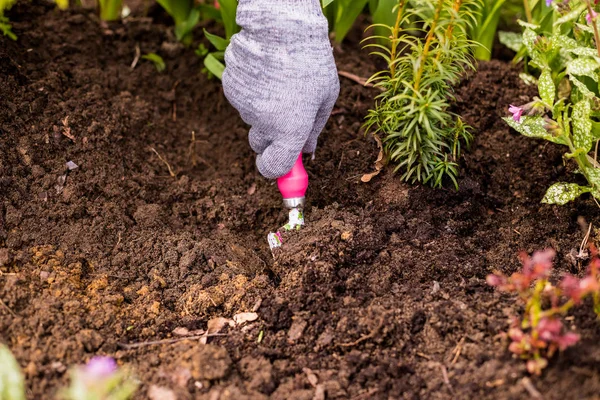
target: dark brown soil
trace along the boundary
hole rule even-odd
[[[256,173],[245,126],[224,98],[219,82],[206,80],[194,51],[175,45],[167,27],[144,17],[102,27],[92,13],[80,10],[58,13],[50,6],[36,2],[15,7],[10,13],[19,41],[0,38],[0,260],[0,300],[0,339],[9,345],[24,369],[31,399],[49,398],[66,381],[65,366],[84,362],[95,354],[111,355],[135,370],[142,383],[138,398],[147,398],[151,383],[171,389],[182,399],[318,399],[323,391],[328,399],[510,399],[531,397],[521,380],[526,374],[522,361],[512,359],[500,334],[507,326],[508,316],[516,310],[513,299],[487,287],[484,277],[494,269],[510,272],[518,268],[517,253],[552,246],[558,251],[557,273],[578,271],[567,256],[584,238],[577,217],[597,223],[598,208],[587,197],[561,208],[539,204],[547,186],[560,179],[573,180],[573,174],[563,168],[560,148],[518,136],[500,120],[509,103],[523,103],[533,92],[518,80],[518,70],[501,61],[486,63],[458,89],[457,111],[475,128],[476,140],[464,161],[459,190],[435,190],[402,184],[389,170],[365,185],[358,178],[372,169],[378,146],[358,129],[375,92],[342,78],[342,94],[321,140],[316,160],[307,164],[311,181],[306,228],[290,236],[275,261],[268,248],[265,234],[286,222],[276,187]],[[531,380],[546,399],[593,399],[600,393],[600,325],[592,314],[581,311],[573,321],[583,338],[578,345],[555,358],[542,377]],[[175,328],[205,329],[209,319],[251,310],[261,301],[257,321],[226,330],[227,336],[211,338],[206,346],[194,340],[128,349],[121,345],[170,338]],[[366,77],[375,69],[364,51],[358,50],[359,31],[336,54],[339,68]],[[137,45],[143,54],[154,51],[164,57],[168,70],[160,75],[147,60],[130,69]],[[67,160],[78,164],[61,185]],[[177,176],[170,176],[166,161]]]

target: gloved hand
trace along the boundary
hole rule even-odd
[[[259,172],[267,178],[273,179],[285,175],[293,166],[300,152],[314,153],[318,138],[328,119],[339,93],[339,80],[328,35],[328,26],[320,5],[320,0],[239,0],[236,20],[243,30],[233,36],[225,54],[226,67],[222,79],[225,96],[240,113],[243,120],[251,126],[249,137],[250,146],[258,154],[256,162]]]

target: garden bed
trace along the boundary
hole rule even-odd
[[[510,103],[525,103],[535,91],[518,80],[518,69],[501,60],[484,63],[458,89],[456,110],[474,129],[476,140],[464,159],[459,190],[436,190],[402,184],[389,169],[366,184],[359,181],[362,174],[371,171],[378,152],[376,143],[359,129],[376,92],[343,78],[340,98],[321,140],[316,159],[306,164],[310,179],[305,229],[289,236],[275,260],[270,253],[265,235],[287,219],[276,187],[257,173],[243,122],[225,99],[219,82],[200,74],[202,61],[192,51],[174,43],[166,27],[148,18],[132,18],[122,24],[101,25],[90,11],[55,12],[54,7],[37,2],[17,5],[10,13],[19,42],[0,38],[0,174],[0,287],[0,339],[9,345],[26,373],[29,398],[46,398],[68,379],[64,368],[87,360],[94,354],[107,354],[132,367],[143,384],[137,396],[144,399],[151,384],[169,388],[181,398],[218,399],[311,399],[323,390],[328,398],[379,399],[526,398],[537,390],[546,398],[576,399],[593,398],[600,392],[600,325],[593,314],[577,311],[572,323],[583,337],[579,343],[554,359],[541,377],[526,381],[525,364],[512,358],[500,333],[506,329],[515,300],[488,287],[484,278],[495,269],[510,273],[518,268],[517,252],[552,247],[558,251],[556,273],[580,271],[571,254],[584,237],[578,218],[597,223],[598,207],[587,197],[562,207],[539,203],[550,183],[573,177],[562,165],[560,148],[517,135],[501,119]],[[209,339],[208,347],[195,340],[153,345],[146,342],[174,338],[174,328],[205,329],[209,319],[257,309],[259,319]],[[339,69],[368,77],[376,68],[359,46],[359,29],[335,52]],[[156,52],[164,57],[168,70],[160,75],[149,62],[140,60],[132,70],[137,45],[143,53]],[[79,167],[66,173],[68,160]]]

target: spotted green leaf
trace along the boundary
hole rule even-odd
[[[557,34],[550,37],[550,42],[553,48],[558,49],[570,50],[578,48],[578,44],[576,40],[566,35]]]
[[[600,191],[600,168],[588,167],[586,167],[584,172],[589,182],[594,186],[596,191]]]
[[[5,400],[25,400],[24,379],[19,365],[10,351],[5,345],[0,344],[0,399]]]
[[[556,90],[551,74],[551,70],[546,68],[543,71],[538,81],[538,90],[542,99],[548,106],[552,106],[554,102]]]
[[[574,183],[570,183],[560,182],[552,185],[547,191],[542,201],[542,203],[563,205],[579,197],[581,194],[590,192],[593,189],[589,187],[583,187]]]
[[[583,100],[574,105],[572,115],[572,128],[573,143],[575,147],[583,149],[586,153],[590,151],[593,143],[592,126],[590,119],[591,108],[590,104],[587,100]]]
[[[587,76],[593,79],[597,82],[598,80],[598,71],[600,66],[596,60],[591,58],[577,58],[567,63],[566,70],[567,74],[572,75],[583,76]]]
[[[586,8],[586,6],[585,2],[582,2],[579,6],[573,9],[559,18],[554,22],[554,26],[560,26],[565,23],[568,22],[576,20]]]
[[[577,78],[574,76],[569,76],[569,79],[573,84],[585,98],[591,99],[595,97],[595,94],[587,88],[587,86]]]
[[[552,136],[545,128],[545,122],[543,118],[539,116],[523,116],[520,122],[515,121],[511,118],[507,117],[503,118],[506,123],[518,132],[528,137],[540,138],[559,144],[568,144],[562,136]]]
[[[519,52],[523,44],[523,39],[520,33],[504,31],[499,31],[498,34],[499,41],[504,45],[515,52]]]

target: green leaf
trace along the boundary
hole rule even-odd
[[[527,49],[529,55],[532,56],[535,50],[535,46],[538,36],[536,32],[531,29],[527,28],[526,28],[523,33],[522,40],[523,43]]]
[[[586,85],[574,76],[569,75],[569,79],[573,84],[585,98],[592,99],[596,96],[594,93],[588,89]]]
[[[595,190],[600,192],[600,168],[588,167],[586,167],[584,171],[589,183],[595,188]]]
[[[356,19],[364,9],[369,0],[338,0],[336,7],[336,13],[334,29],[335,39],[338,43],[341,43],[353,25]]]
[[[510,126],[518,132],[528,137],[545,139],[554,143],[566,145],[568,143],[563,136],[554,136],[548,133],[545,127],[545,120],[540,116],[521,116],[521,122],[517,122],[507,116],[502,119]]]
[[[322,0],[322,7],[324,8],[326,7],[334,1],[332,0]]]
[[[581,194],[590,192],[593,189],[589,187],[583,187],[577,184],[573,183],[568,183],[560,182],[552,185],[547,191],[542,201],[542,203],[563,205],[575,199],[581,195]]]
[[[206,37],[209,41],[216,49],[220,51],[224,51],[226,49],[229,44],[230,40],[220,37],[220,36],[209,33],[206,29],[204,29],[204,33]]]
[[[577,19],[586,8],[587,7],[584,1],[579,6],[570,11],[559,18],[554,22],[554,27],[559,27],[567,22],[573,21]]]
[[[190,44],[191,40],[190,34],[198,22],[200,18],[200,11],[197,9],[192,9],[189,13],[188,18],[175,24],[175,32],[176,38],[180,41],[187,42],[183,44]]]
[[[590,104],[587,100],[583,100],[574,105],[572,115],[572,127],[573,125],[572,133],[574,146],[579,149],[583,149],[586,153],[590,151],[594,140],[591,130],[592,128],[592,124],[590,118],[591,109]]]
[[[552,107],[555,97],[556,89],[552,77],[550,69],[544,69],[538,81],[538,90],[541,97],[544,102],[550,107]]]
[[[519,73],[519,77],[525,84],[529,85],[533,85],[537,84],[537,79],[532,75],[522,72],[523,73]]]
[[[227,39],[231,38],[231,36],[239,31],[240,27],[237,25],[236,20],[237,0],[218,0],[224,25],[225,26],[226,36]]]
[[[222,79],[222,75],[225,68],[225,64],[221,63],[212,53],[207,55],[207,56],[204,60],[204,64],[207,69],[215,76],[220,79]]]
[[[596,60],[591,58],[577,58],[567,63],[566,68],[567,74],[572,75],[583,76],[587,76],[593,79],[598,83],[598,70],[600,66]]]
[[[166,65],[164,61],[161,56],[160,56],[155,53],[149,53],[147,54],[142,56],[142,59],[145,59],[151,61],[155,66],[158,72],[162,72],[166,69]]]
[[[25,400],[25,382],[19,365],[10,351],[4,344],[0,344],[0,399],[5,400]]]
[[[499,31],[498,33],[499,41],[504,45],[515,52],[519,52],[519,51],[523,45],[523,38],[521,34],[515,32]]]

